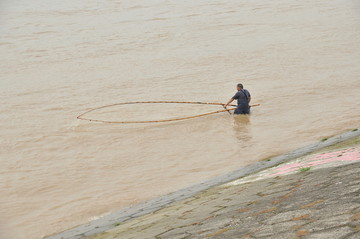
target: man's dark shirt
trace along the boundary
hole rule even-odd
[[[233,99],[236,99],[238,102],[238,106],[243,105],[249,105],[249,100],[248,100],[250,97],[251,96],[248,90],[244,89],[243,89],[239,91],[233,96]]]
[[[234,113],[237,114],[247,114],[250,112],[249,101],[250,96],[251,96],[248,90],[244,89],[243,89],[239,91],[233,96],[233,99],[236,99],[238,102],[238,108],[236,109]]]

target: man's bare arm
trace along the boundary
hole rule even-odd
[[[232,98],[223,106],[226,107],[235,100],[233,99],[235,98]]]

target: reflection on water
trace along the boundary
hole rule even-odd
[[[235,137],[239,140],[239,144],[249,141],[252,139],[250,118],[251,113],[250,115],[234,115],[232,124],[235,132]]]

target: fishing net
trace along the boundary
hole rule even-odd
[[[199,102],[166,101],[140,101],[136,102],[126,102],[107,105],[91,109],[77,116],[77,119],[96,122],[125,124],[138,123],[156,123],[176,121],[190,119],[225,112],[229,112],[236,109],[236,105],[229,105],[230,108],[225,109],[223,103]],[[156,114],[156,118],[150,118],[155,116]],[[257,106],[256,104],[251,106]],[[174,117],[175,114],[178,117]]]

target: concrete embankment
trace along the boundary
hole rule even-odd
[[[89,239],[134,238],[284,238],[360,238],[360,138],[359,129],[328,139],[324,139],[318,144],[311,145],[288,154],[263,161],[256,165],[261,169],[243,177],[213,186],[182,199],[148,212],[146,208],[127,220],[117,219],[115,215],[110,218],[103,218],[103,224],[107,220],[107,226],[94,228],[94,224],[83,225],[83,230],[88,226],[89,230],[80,233],[79,228],[70,231],[56,235],[50,238],[85,238]],[[272,163],[273,167],[261,168],[260,165]]]

